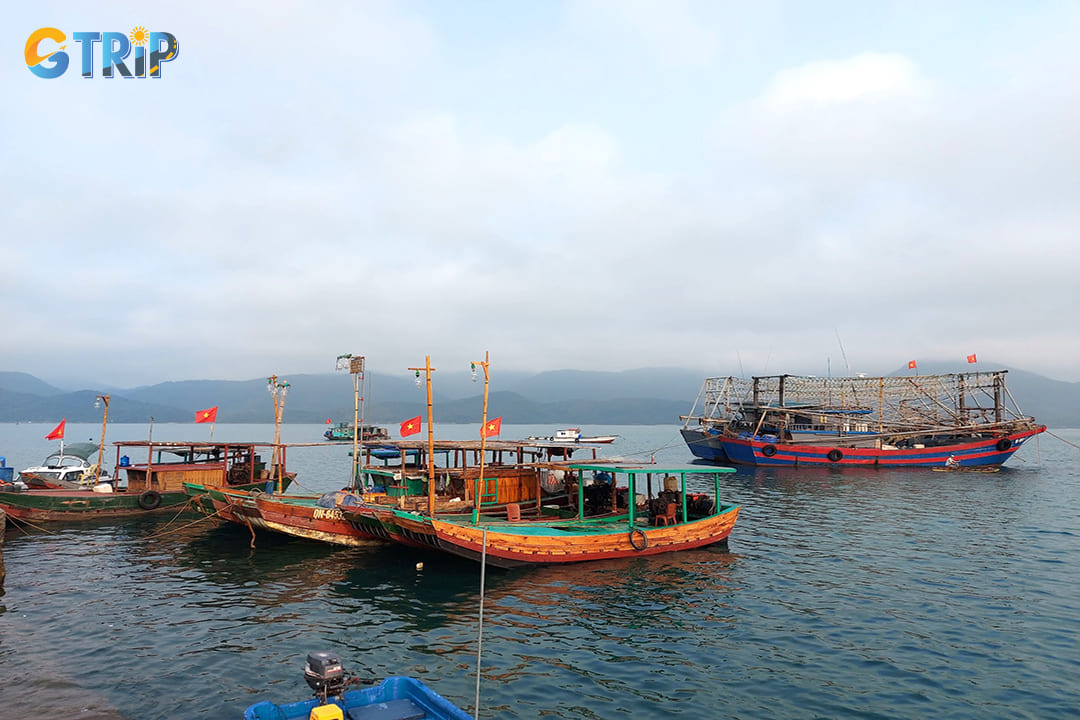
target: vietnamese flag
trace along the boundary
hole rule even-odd
[[[332,424],[332,421],[329,417],[325,422],[325,424]]]
[[[194,423],[204,423],[208,422],[212,423],[216,422],[216,417],[218,409],[218,405],[205,410],[197,411]]]
[[[66,418],[57,425],[55,429],[45,436],[45,440],[54,440],[58,439],[62,440],[64,437]]]
[[[485,438],[499,435],[501,431],[501,415],[500,417],[487,421],[488,422],[481,427],[481,436]]]
[[[916,361],[914,360],[908,362],[908,369],[916,369],[917,365]]]
[[[975,355],[974,353],[967,356],[967,361],[969,364],[973,364],[977,362],[976,353]]]
[[[421,432],[421,416],[416,416],[415,418],[405,421],[400,424],[400,435],[403,437]]]

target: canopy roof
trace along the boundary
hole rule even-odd
[[[61,455],[72,456],[87,460],[92,456],[99,452],[99,445],[91,443],[72,443],[64,445],[62,454],[59,449],[48,456],[51,457],[56,457]]]

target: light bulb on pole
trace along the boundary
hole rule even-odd
[[[101,435],[99,445],[99,453],[97,465],[95,472],[95,486],[100,479],[104,445],[110,396],[106,394],[104,395],[99,395],[95,397],[94,407],[98,409],[104,406],[103,418]]]
[[[430,363],[430,356],[425,356],[425,367],[413,367],[407,369],[415,371],[417,388],[421,386],[420,372],[424,371],[426,379],[427,394],[428,434],[427,471],[428,491],[428,510],[430,515],[434,516],[435,508],[435,486],[434,463],[433,414],[431,375],[435,370]]]
[[[362,443],[363,425],[363,417],[361,411],[363,400],[361,392],[363,387],[365,367],[365,358],[347,353],[337,357],[335,371],[347,370],[352,374],[354,394],[353,457],[352,484],[355,488],[359,480],[360,447]]]
[[[283,460],[283,453],[280,446],[280,429],[285,401],[288,391],[289,383],[283,379],[279,381],[278,376],[273,375],[268,378],[268,390],[274,398],[275,431],[273,455],[271,465],[276,469],[276,488],[280,493],[284,473]]]

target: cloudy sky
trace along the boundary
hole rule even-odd
[[[266,375],[331,371],[339,353],[365,354],[372,372],[395,372],[431,359],[435,368],[462,369],[489,350],[494,370],[623,369],[651,366],[702,368],[703,373],[748,372],[893,371],[913,359],[962,361],[965,355],[1080,381],[1080,42],[1080,5],[1070,2],[731,2],[683,0],[408,2],[65,3],[44,1],[7,7],[0,33],[4,111],[0,115],[0,370],[29,372],[49,381],[83,378],[123,387],[175,379],[247,379]],[[64,76],[40,79],[23,62],[27,37],[45,25],[65,31],[165,31],[177,36],[181,51],[157,79],[82,78],[77,46]]]

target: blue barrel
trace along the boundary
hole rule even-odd
[[[6,458],[0,455],[0,482],[7,483],[12,483],[14,475],[14,468],[6,467]]]

